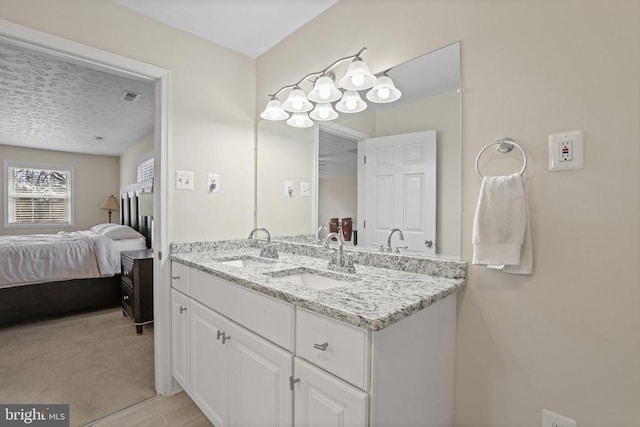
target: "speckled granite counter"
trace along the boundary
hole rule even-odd
[[[252,248],[247,240],[175,244],[171,247],[171,259],[233,283],[313,311],[354,325],[372,330],[380,330],[460,290],[465,284],[466,264],[454,260],[452,266],[446,267],[438,263],[438,272],[451,274],[432,275],[408,271],[412,265],[418,270],[424,269],[423,265],[405,257],[393,257],[386,255],[383,259],[398,269],[382,268],[364,264],[368,259],[356,265],[357,273],[351,274],[327,271],[327,259],[299,254],[305,251],[317,256],[321,251],[314,252],[312,247],[306,249],[300,245],[277,245],[281,255],[278,260],[254,260],[259,257],[259,249]],[[295,270],[303,273],[304,269],[313,270],[324,276],[345,281],[343,286],[319,290],[297,284],[283,273]],[[250,266],[237,267],[220,262],[240,258],[248,258],[254,261]]]

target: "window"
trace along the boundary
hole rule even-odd
[[[6,184],[5,199],[5,227],[54,226],[73,225],[73,168],[69,166],[61,166],[11,162],[5,161],[5,180]]]
[[[154,153],[155,152],[151,151],[137,158],[137,183],[148,181],[154,179]]]

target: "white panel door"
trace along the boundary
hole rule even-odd
[[[260,337],[237,325],[231,325],[224,331],[231,340],[227,342],[228,348],[229,402],[229,414],[228,425],[232,426],[253,427],[291,427],[293,420],[293,394],[289,385],[289,378],[293,372],[293,355]]]
[[[436,227],[436,131],[432,130],[377,138],[371,138],[364,141],[366,159],[365,170],[365,178],[358,190],[358,194],[364,194],[364,212],[360,215],[366,222],[362,244],[368,246],[375,243],[386,244],[389,231],[397,227],[403,231],[405,239],[402,243],[397,236],[393,237],[392,246],[407,246],[411,249],[435,255]]]
[[[350,385],[298,358],[295,358],[295,376],[300,380],[294,386],[295,416],[295,427],[366,427],[368,422],[368,397],[366,393]]]
[[[224,332],[228,322],[221,316],[198,302],[190,300],[190,360],[191,364],[190,375],[190,397],[216,427],[223,427],[228,426],[228,374],[226,368],[227,356],[226,345],[218,337],[218,331]]]
[[[171,293],[171,329],[172,374],[175,379],[188,394],[190,389],[189,384],[189,298],[172,288]]]

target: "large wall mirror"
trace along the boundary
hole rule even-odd
[[[333,122],[322,122],[306,129],[292,128],[284,122],[262,120],[258,122],[257,167],[257,225],[268,229],[274,236],[313,241],[320,225],[330,228],[332,219],[346,226],[351,221],[353,233],[346,243],[357,249],[378,250],[380,244],[386,246],[388,233],[394,228],[402,230],[406,240],[400,241],[394,235],[393,244],[401,253],[459,258],[461,253],[461,112],[460,43],[456,43],[393,67],[388,73],[403,94],[399,100],[389,104],[369,104],[367,110],[354,114],[342,114]]]

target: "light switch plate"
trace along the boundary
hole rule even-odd
[[[310,183],[308,182],[301,182],[300,185],[300,195],[304,197],[309,197],[311,194]]]
[[[549,135],[549,171],[562,171],[580,169],[584,168],[584,151],[583,130],[573,131],[554,134]]]
[[[218,174],[213,174],[209,173],[207,176],[207,191],[211,193],[215,193],[220,192],[220,175]]]
[[[543,409],[542,414],[542,427],[577,427],[577,424],[575,420],[566,417],[555,413],[546,409]]]
[[[176,170],[176,190],[193,190],[194,186],[193,182],[194,180],[194,175],[192,171],[188,171]]]
[[[286,196],[293,197],[294,192],[293,181],[285,181],[284,184],[284,195]]]

